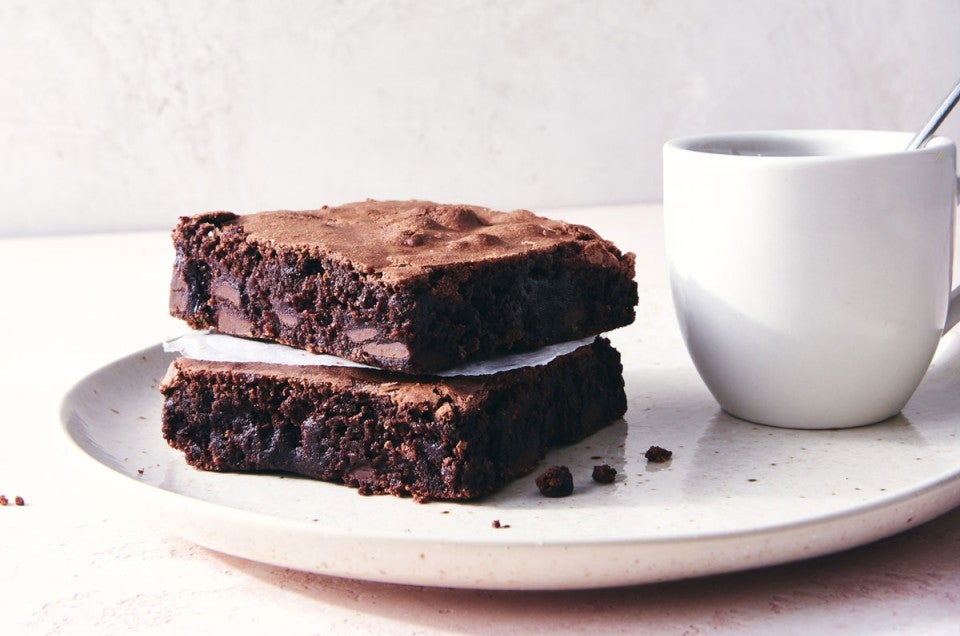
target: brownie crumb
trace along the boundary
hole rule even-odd
[[[510,528],[510,524],[502,524],[499,519],[495,519],[491,524],[493,528],[498,529],[503,529]]]
[[[5,495],[0,495],[0,506],[6,506],[10,503]]]
[[[15,505],[19,506],[23,506],[26,504],[25,503],[24,499],[20,496],[16,496],[14,501]]]
[[[648,461],[656,463],[663,463],[670,460],[672,457],[672,451],[656,446],[652,446],[645,452],[644,456]]]
[[[603,484],[609,484],[614,482],[617,473],[617,470],[607,464],[603,464],[594,466],[592,474],[592,477],[595,482]]]
[[[141,468],[142,469],[137,469],[137,473],[140,475],[143,475],[145,471]]]
[[[536,483],[539,490],[544,496],[551,497],[565,497],[571,495],[573,491],[573,479],[570,470],[565,466],[552,466],[536,478]]]

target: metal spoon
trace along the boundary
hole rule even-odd
[[[941,104],[931,116],[929,120],[923,128],[914,137],[905,150],[913,150],[921,148],[926,144],[956,104],[960,98],[960,82],[958,82]]]

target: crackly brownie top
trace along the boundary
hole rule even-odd
[[[482,401],[485,391],[505,383],[511,374],[538,372],[534,367],[510,371],[495,375],[445,378],[437,377],[418,378],[393,372],[353,367],[327,366],[293,366],[254,362],[231,362],[198,360],[183,357],[175,359],[161,382],[161,391],[169,391],[177,382],[178,373],[205,376],[214,381],[218,374],[240,374],[246,377],[267,377],[295,383],[299,382],[308,383],[318,382],[328,384],[340,391],[359,391],[374,394],[387,394],[396,402],[440,405],[446,401],[461,409]],[[585,355],[585,351],[580,351],[577,355]]]
[[[442,204],[425,201],[366,201],[307,211],[272,211],[238,216],[230,213],[210,213],[193,219],[207,219],[227,229],[236,228],[243,232],[248,242],[270,245],[279,249],[301,249],[350,262],[356,270],[368,273],[378,272],[387,278],[406,278],[433,267],[476,261],[501,259],[528,253],[549,250],[566,243],[579,243],[582,255],[592,263],[614,268],[623,267],[623,255],[613,244],[602,239],[590,228],[540,217],[526,210],[504,213],[477,206]]]
[[[449,402],[461,409],[482,401],[485,392],[509,383],[519,377],[544,373],[555,360],[589,356],[599,349],[609,348],[609,341],[597,339],[590,344],[583,345],[554,359],[551,363],[520,367],[485,375],[443,377],[435,376],[413,376],[386,370],[346,366],[292,365],[263,362],[244,362],[212,361],[181,357],[175,359],[161,382],[161,391],[167,392],[176,382],[179,373],[213,377],[219,374],[240,374],[246,377],[270,377],[293,381],[326,383],[339,390],[359,390],[370,393],[387,393],[397,402],[436,403]]]

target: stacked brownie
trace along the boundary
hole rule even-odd
[[[637,298],[633,254],[624,254],[589,228],[542,218],[525,211],[502,213],[478,207],[414,201],[368,201],[306,212],[279,211],[240,216],[225,211],[182,218],[173,233],[176,255],[170,300],[171,312],[195,328],[277,343],[362,363],[363,367],[277,365],[270,362],[218,362],[177,358],[164,380],[163,436],[184,453],[189,463],[202,469],[228,471],[282,471],[350,485],[365,493],[393,493],[423,499],[470,499],[492,492],[514,477],[530,471],[550,446],[579,440],[624,414],[626,405],[619,354],[600,336],[545,363],[483,375],[458,375],[459,366],[597,335],[632,322]]]

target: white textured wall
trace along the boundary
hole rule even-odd
[[[8,0],[0,1],[0,234],[170,226],[177,215],[210,209],[304,208],[368,197],[421,197],[513,208],[650,200],[660,197],[660,145],[671,136],[712,130],[765,127],[836,127],[917,128],[960,73],[960,3],[956,0],[709,0],[491,1],[487,0],[227,1],[170,0],[165,2]],[[945,128],[950,135],[960,131],[960,112]]]

